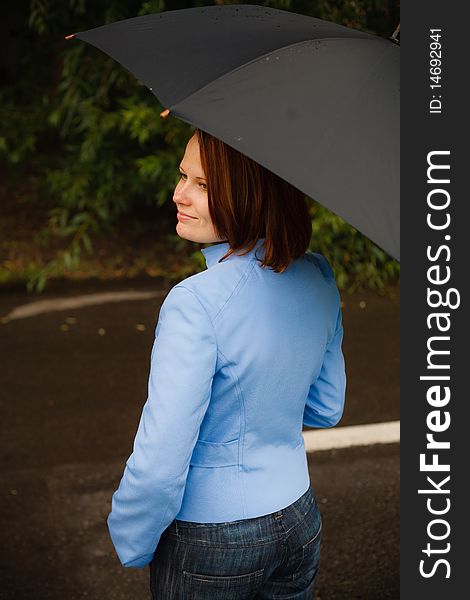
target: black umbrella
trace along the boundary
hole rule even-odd
[[[86,41],[108,54],[135,75],[151,90],[168,112],[216,137],[258,162],[342,217],[399,261],[399,46],[392,41],[319,19],[255,5],[224,5],[170,11],[123,20],[70,36]]]

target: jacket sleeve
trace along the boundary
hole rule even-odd
[[[179,512],[182,502],[191,456],[199,434],[200,426],[209,404],[212,382],[216,367],[217,347],[212,323],[204,308],[193,292],[178,284],[170,291],[161,308],[151,355],[147,400],[143,408],[133,447],[118,488],[112,498],[112,509],[107,520],[110,535],[121,563],[127,567],[144,567],[150,562],[162,534]]]
[[[304,411],[303,422],[307,426],[319,428],[330,427],[338,423],[343,413],[346,387],[346,379],[344,359],[341,347],[343,334],[341,311],[339,312],[336,330],[326,349],[322,366],[318,377],[315,382],[311,385]]]
[[[327,345],[321,369],[317,378],[310,387],[303,417],[303,424],[312,427],[319,428],[332,427],[338,423],[343,413],[345,397],[346,383],[345,363],[342,351],[343,329],[341,308],[338,295],[338,310],[335,330]],[[323,256],[315,254],[324,275],[334,283],[334,276],[331,268]]]

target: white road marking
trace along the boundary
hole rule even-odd
[[[119,291],[111,292],[90,294],[66,298],[60,298],[44,300],[33,302],[16,307],[7,315],[3,318],[4,322],[31,317],[50,312],[76,309],[88,306],[97,305],[114,302],[118,302],[140,300],[163,297],[167,295],[168,291]]]
[[[400,440],[400,421],[389,422],[361,425],[338,427],[329,429],[309,430],[303,432],[306,452],[335,449],[386,443],[398,443]]]

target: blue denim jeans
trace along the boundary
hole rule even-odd
[[[221,523],[202,523],[174,520],[162,535],[150,567],[150,587],[153,600],[306,600],[311,600],[314,582],[317,574],[320,556],[321,516],[310,485],[308,490],[295,502],[286,508],[260,517]]]

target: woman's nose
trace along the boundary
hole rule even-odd
[[[189,199],[187,194],[186,192],[186,188],[183,181],[181,181],[176,185],[173,196],[173,201],[176,203],[184,204],[188,203]]]

